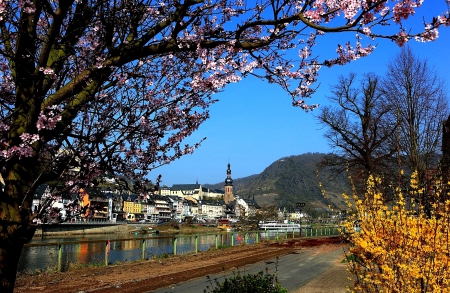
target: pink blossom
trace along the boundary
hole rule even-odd
[[[409,38],[406,32],[405,31],[401,31],[394,40],[400,47],[404,45],[404,44],[408,42]]]
[[[50,76],[55,79],[56,77],[56,75],[54,71],[53,70],[53,69],[47,67],[47,68],[40,67],[40,69],[38,69],[46,75],[50,75]]]
[[[58,114],[53,111],[57,110],[56,106],[54,106],[49,108],[48,107],[47,111],[41,111],[41,112],[36,123],[36,126],[38,130],[46,129],[50,130],[55,128],[56,127],[56,123],[62,119],[61,115]]]
[[[365,27],[363,28],[363,32],[366,36],[370,36],[371,32],[370,28],[369,27]]]
[[[36,9],[35,8],[34,4],[31,1],[27,0],[20,0],[18,4],[18,6],[22,8],[25,13],[30,14],[34,13]]]

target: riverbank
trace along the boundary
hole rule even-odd
[[[220,229],[214,226],[205,226],[200,224],[182,225],[175,225],[165,224],[163,225],[148,225],[148,227],[158,231],[161,233],[181,233],[185,234],[196,233],[200,233],[215,232],[220,231]]]
[[[38,228],[33,237],[57,236],[80,235],[111,234],[145,233],[149,233],[151,231],[158,231],[158,233],[169,233],[173,234],[180,233],[186,234],[199,233],[210,233],[220,231],[217,227],[207,226],[199,224],[184,225],[172,224],[164,224],[160,225],[141,223],[106,224],[81,224],[70,224],[50,225]]]
[[[56,236],[79,235],[107,234],[124,233],[128,233],[128,229],[127,224],[86,224],[81,222],[79,223],[61,224],[51,225],[39,226],[36,230],[34,237],[38,237],[42,238],[48,236]]]

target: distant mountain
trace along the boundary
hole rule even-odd
[[[327,200],[322,194],[316,172],[317,165],[322,159],[325,154],[317,153],[307,153],[307,154],[285,157],[276,161],[266,168],[262,173],[242,178],[233,178],[233,192],[243,198],[250,198],[254,196],[259,205],[276,205],[280,207],[287,207],[294,208],[296,203],[301,202],[305,202],[310,208],[323,207],[330,205],[340,208],[344,208],[345,204],[341,195],[344,191],[350,190],[345,174],[333,180],[327,179],[331,177],[331,173],[323,169],[319,174],[323,185]],[[207,185],[207,187],[220,189],[224,189],[224,182],[211,185]]]

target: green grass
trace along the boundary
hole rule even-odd
[[[155,257],[158,259],[164,259],[169,258],[169,254],[165,252]]]
[[[258,292],[271,293],[288,293],[288,290],[284,288],[279,285],[278,280],[276,274],[270,274],[266,272],[261,271],[255,274],[247,274],[241,275],[240,271],[236,271],[238,272],[233,272],[233,276],[227,278],[220,284],[217,279],[211,280],[208,275],[207,277],[211,286],[207,286],[207,289],[204,290],[204,293],[254,293]]]
[[[356,256],[353,254],[349,254],[351,255],[346,256],[346,258],[345,258],[340,262],[343,263],[356,262],[360,262],[360,259]]]

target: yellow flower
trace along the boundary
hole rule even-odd
[[[408,198],[404,197],[399,187],[395,189],[394,201],[383,202],[382,198],[388,198],[382,192],[378,192],[375,187],[380,182],[378,178],[370,177],[367,182],[367,191],[363,198],[353,194],[355,209],[355,214],[350,217],[346,224],[347,231],[353,228],[353,223],[357,218],[361,224],[361,232],[352,234],[349,239],[352,244],[351,251],[356,257],[355,261],[349,262],[348,271],[359,278],[352,278],[356,282],[352,288],[353,292],[422,292],[425,284],[428,292],[439,292],[450,293],[450,247],[449,243],[450,227],[450,200],[446,200],[445,204],[432,202],[431,206],[433,210],[430,216],[424,213],[425,209],[422,202],[415,203]],[[424,189],[419,190],[418,175],[415,171],[411,177],[410,186],[416,191],[415,195],[420,194]],[[437,195],[442,191],[436,190]],[[345,201],[349,202],[348,195]]]

